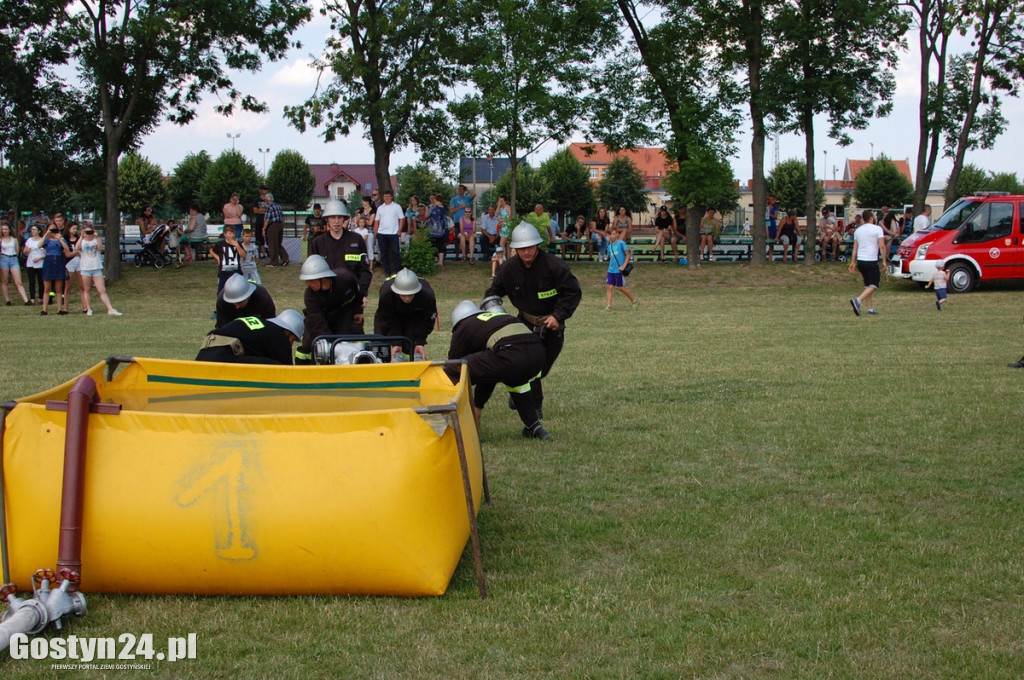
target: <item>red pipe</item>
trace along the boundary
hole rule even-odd
[[[68,570],[80,576],[82,567],[81,558],[85,468],[89,414],[92,402],[98,401],[96,381],[87,376],[82,376],[75,383],[68,394],[63,479],[57,573],[64,574]],[[73,582],[70,589],[77,589],[77,583]]]

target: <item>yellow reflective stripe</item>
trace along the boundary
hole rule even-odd
[[[544,299],[557,296],[557,290],[553,289],[548,291],[542,291],[538,292],[538,299]]]
[[[243,322],[250,330],[257,330],[261,329],[265,327],[263,320],[258,317],[252,316],[248,317],[240,317],[239,320]]]
[[[505,316],[508,314],[501,312],[483,312],[476,317],[482,321],[487,321],[499,316]]]
[[[308,360],[312,360],[312,353],[306,353],[302,352],[299,350],[295,350],[295,357],[299,359]]]
[[[358,254],[346,254],[344,259],[347,261],[359,261],[362,259],[362,255],[357,253]]]
[[[509,393],[516,393],[523,394],[531,391],[530,382],[519,386],[505,386]]]

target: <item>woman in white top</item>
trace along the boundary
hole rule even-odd
[[[9,224],[5,223],[0,226],[0,287],[7,306],[11,305],[9,294],[8,281],[12,279],[25,305],[30,305],[22,283],[20,269],[18,239],[13,235]]]
[[[94,284],[101,300],[106,307],[108,315],[115,316],[121,316],[120,312],[113,308],[106,291],[103,273],[102,254],[104,247],[103,242],[95,236],[95,230],[91,227],[87,227],[76,244],[75,251],[81,258],[82,294],[87,316],[93,316],[90,297],[91,288]]]
[[[34,224],[29,228],[29,236],[26,240],[23,249],[23,253],[26,257],[26,269],[29,281],[29,303],[34,305],[40,302],[44,286],[42,276],[43,261],[45,256],[42,246],[43,241],[39,227]],[[37,298],[37,290],[39,295]]]

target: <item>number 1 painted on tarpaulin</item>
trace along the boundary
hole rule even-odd
[[[257,551],[243,543],[245,534],[242,523],[241,500],[241,491],[243,484],[242,453],[236,450],[226,453],[223,461],[210,467],[204,474],[193,482],[177,496],[177,502],[184,507],[190,505],[207,492],[223,484],[225,492],[226,508],[228,527],[228,543],[226,547],[218,547],[216,551],[219,557],[230,560],[249,560],[255,557]]]

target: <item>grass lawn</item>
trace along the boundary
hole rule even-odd
[[[445,597],[413,600],[382,597],[213,598],[88,595],[89,616],[70,622],[70,634],[98,637],[153,633],[159,651],[165,637],[198,634],[198,660],[154,663],[146,676],[212,678],[765,678],[1019,678],[1024,676],[1024,462],[1020,424],[1023,372],[1005,367],[1023,354],[1021,285],[987,286],[935,310],[934,295],[909,282],[885,281],[875,300],[880,316],[855,318],[848,301],[862,286],[843,266],[711,264],[695,272],[674,265],[639,264],[630,282],[641,303],[635,312],[617,292],[612,312],[605,312],[602,265],[575,263],[585,300],[569,324],[565,349],[546,384],[545,423],[555,439],[546,443],[522,440],[517,416],[496,397],[485,411],[482,435],[493,502],[479,513],[489,599],[480,601],[468,548]],[[111,354],[191,359],[210,324],[216,273],[205,263],[176,270],[128,269],[110,293],[123,318],[85,317],[74,297],[71,316],[41,318],[36,307],[0,308],[4,344],[0,401],[54,387]],[[443,329],[430,337],[430,359],[446,354],[451,309],[462,298],[481,299],[490,267],[449,264],[430,279],[438,295]],[[279,307],[302,307],[297,266],[261,271]],[[12,660],[0,658],[3,678],[48,678],[82,671],[53,671],[49,660]],[[332,579],[327,565],[312,580]]]

